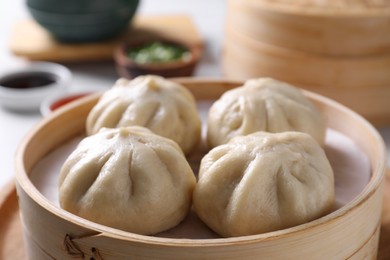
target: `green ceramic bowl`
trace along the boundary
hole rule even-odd
[[[110,23],[113,24],[121,23],[119,24],[128,23],[130,17],[133,15],[134,9],[113,10],[110,12],[101,12],[78,14],[69,14],[49,12],[29,7],[29,11],[32,16],[41,24],[45,24],[67,26],[90,25],[98,25]]]
[[[109,10],[127,9],[129,8],[131,9],[136,1],[132,0],[26,0],[27,5],[32,8],[47,12],[60,13],[77,13],[79,14],[86,13],[103,12]]]
[[[108,23],[110,24],[89,25],[84,25],[74,26],[64,25],[66,26],[51,24],[40,24],[43,26],[52,34],[54,38],[61,42],[68,43],[76,43],[95,42],[107,40],[117,36],[127,28],[127,24],[116,24]]]
[[[61,8],[58,7],[56,12],[52,11],[46,11],[34,8],[27,3],[27,8],[34,19],[47,30],[58,40],[64,42],[89,42],[105,40],[109,39],[118,35],[127,29],[137,9],[140,0],[126,0],[127,6],[121,6],[116,8],[93,12],[80,12],[70,13],[62,12]],[[67,1],[50,0],[59,3],[67,3]],[[78,2],[88,2],[84,0],[81,0]],[[69,2],[73,2],[73,0],[69,0]]]

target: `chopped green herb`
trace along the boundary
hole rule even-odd
[[[191,57],[191,53],[185,48],[181,46],[163,42],[158,41],[149,43],[143,45],[129,50],[128,53],[128,57],[132,59],[135,62],[141,64],[156,63],[160,63],[172,61],[183,60],[189,59]]]

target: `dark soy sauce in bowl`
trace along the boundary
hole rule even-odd
[[[64,91],[69,86],[71,79],[71,71],[64,66],[56,63],[46,62],[31,62],[21,67],[10,68],[5,71],[0,71],[0,106],[7,109],[21,112],[28,111],[38,111],[42,102],[46,97]]]
[[[43,87],[54,83],[57,82],[58,78],[57,76],[51,73],[45,72],[26,72],[24,73],[18,73],[11,75],[6,76],[0,79],[0,85],[7,88],[16,89],[28,89],[32,88]]]

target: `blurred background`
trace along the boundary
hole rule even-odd
[[[144,0],[140,2],[136,15],[168,15],[183,14],[189,16],[200,34],[204,38],[206,45],[206,55],[203,55],[201,64],[195,73],[201,75],[217,77],[221,75],[219,66],[220,60],[221,43],[223,34],[223,29],[226,1],[222,0],[205,1],[207,0],[191,1],[169,0],[160,1],[156,0]],[[9,47],[9,42],[10,36],[15,25],[19,21],[31,18],[26,6],[26,2],[22,0],[17,0],[13,1],[3,1],[0,5],[0,12],[2,19],[0,34],[1,39],[0,44],[1,51],[0,54],[0,69],[3,70],[11,66],[22,64],[26,61],[17,57],[10,52]],[[86,78],[96,81],[91,82],[98,87],[107,87],[107,83],[112,84],[112,80],[117,78],[114,68],[111,63],[104,62],[97,64],[94,62],[83,64],[67,64],[75,74],[73,78],[77,81]],[[93,77],[88,77],[89,74],[93,74]]]
[[[194,72],[194,76],[215,77],[221,77],[220,62],[221,43],[223,34],[223,27],[225,11],[225,1],[221,0],[205,1],[207,0],[191,1],[169,0],[160,1],[156,0],[141,0],[137,12],[136,16],[183,15],[188,16],[204,42],[203,54]],[[18,145],[26,134],[42,117],[38,110],[26,113],[11,111],[0,107],[0,164],[3,169],[0,175],[0,186],[11,180],[14,172],[13,167],[13,158]],[[14,54],[10,49],[10,41],[15,31],[15,27],[19,22],[32,19],[31,15],[27,9],[25,1],[16,0],[14,1],[0,1],[0,10],[1,20],[0,27],[0,72],[7,71],[11,68],[16,68],[28,64],[29,60]],[[88,91],[101,91],[110,88],[118,77],[113,60],[109,61],[60,62],[70,69],[73,78],[68,90],[77,92]],[[35,39],[29,38],[23,41],[33,43]]]

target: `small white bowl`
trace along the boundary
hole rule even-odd
[[[85,91],[87,92],[73,92],[65,93],[63,92],[48,96],[42,102],[40,106],[40,111],[42,116],[46,116],[53,112],[55,110],[61,107],[78,99],[93,93],[94,92],[89,92]]]
[[[46,62],[32,62],[23,67],[12,69],[6,72],[0,74],[0,105],[5,108],[11,110],[23,112],[32,111],[38,111],[41,103],[46,97],[54,94],[63,92],[67,86],[69,86],[71,79],[71,72],[65,67],[59,64]],[[45,80],[38,83],[36,82],[38,86],[32,86],[28,87],[26,83],[21,87],[26,77],[30,77],[30,83],[32,82],[31,77],[39,77],[40,80]],[[19,81],[18,84],[14,82]]]

